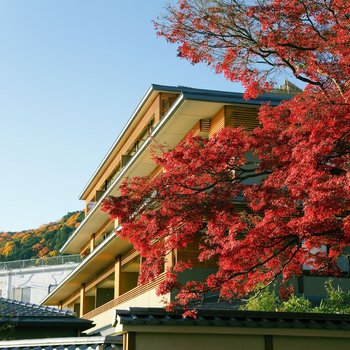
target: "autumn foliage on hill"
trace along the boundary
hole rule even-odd
[[[183,305],[194,299],[201,299],[206,292],[214,292],[227,299],[247,294],[259,286],[268,284],[280,276],[285,283],[289,278],[303,273],[302,266],[307,264],[312,272],[319,274],[340,274],[337,258],[348,250],[350,242],[350,2],[345,0],[301,0],[219,1],[179,0],[177,6],[169,6],[165,15],[157,20],[156,27],[159,35],[178,45],[179,56],[195,63],[203,62],[233,81],[241,81],[246,88],[245,98],[251,98],[272,88],[277,74],[286,71],[307,85],[302,93],[276,107],[262,106],[259,113],[260,126],[250,133],[238,128],[223,129],[210,139],[189,137],[171,151],[154,157],[156,163],[163,167],[164,172],[156,178],[137,178],[126,181],[121,188],[121,197],[105,200],[104,209],[113,217],[121,218],[123,225],[121,235],[131,241],[146,260],[140,278],[141,282],[149,281],[160,272],[163,260],[170,251],[185,248],[194,241],[199,243],[199,261],[217,261],[217,271],[211,274],[203,281],[189,281],[181,285],[178,279],[178,272],[191,268],[191,262],[178,261],[174,268],[167,271],[167,280],[159,287],[159,294],[177,289],[177,301]]]
[[[59,254],[59,250],[65,242],[72,231],[79,225],[83,218],[83,213],[79,211],[66,214],[61,220],[42,225],[39,228],[17,232],[0,232],[0,261],[8,261],[55,256]]]

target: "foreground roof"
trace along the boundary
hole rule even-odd
[[[12,329],[10,338],[33,338],[39,331],[42,337],[61,336],[73,336],[92,327],[93,323],[92,321],[79,318],[73,312],[66,310],[61,310],[53,307],[36,305],[37,304],[26,303],[10,299],[0,298],[0,311],[1,309],[0,326],[11,324],[15,327]],[[1,328],[0,331],[0,336],[6,336],[7,339],[9,334],[1,334]]]
[[[158,325],[167,326],[203,326],[234,327],[257,328],[277,328],[310,329],[349,330],[350,330],[350,315],[340,314],[302,313],[286,312],[276,312],[246,311],[227,309],[197,309],[197,319],[188,318],[184,318],[181,312],[167,312],[161,308],[140,308],[136,307],[129,310],[116,310],[116,319],[115,324],[135,326],[141,326],[145,325],[150,326]]]
[[[27,317],[75,317],[75,313],[69,310],[61,310],[57,308],[53,307],[45,306],[8,299],[4,298],[0,298],[0,306],[1,314],[11,318],[14,317],[18,318],[18,317],[22,318]]]
[[[38,339],[32,339],[8,341],[0,341],[0,349],[17,350],[86,350],[123,350],[122,340],[121,336],[112,337],[114,336],[100,337],[102,336],[95,336],[93,337],[78,337],[60,338]]]

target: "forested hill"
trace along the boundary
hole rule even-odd
[[[61,220],[42,225],[36,229],[32,229],[19,232],[0,232],[0,261],[9,261],[59,255],[59,250],[67,239],[70,233],[79,225],[83,218],[83,212],[80,211],[76,212],[71,212],[65,215]]]

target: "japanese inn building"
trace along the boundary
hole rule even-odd
[[[164,144],[171,149],[189,134],[209,137],[225,126],[242,126],[250,131],[258,125],[256,117],[259,106],[268,102],[272,105],[278,105],[282,100],[290,98],[289,92],[295,92],[295,86],[286,84],[278,93],[264,94],[253,100],[244,100],[242,93],[236,93],[170,86],[152,85],[137,107],[135,111],[83,190],[80,197],[85,203],[85,218],[61,249],[62,254],[81,254],[82,262],[43,300],[43,304],[75,311],[78,316],[93,321],[95,326],[87,332],[91,334],[99,333],[103,336],[116,333],[113,325],[116,315],[116,310],[129,310],[133,308],[159,308],[163,306],[162,298],[156,295],[157,286],[164,278],[164,272],[151,283],[142,286],[137,283],[140,266],[140,256],[127,240],[121,239],[118,233],[123,227],[118,221],[111,221],[108,215],[101,211],[101,203],[108,195],[118,196],[119,187],[125,178],[148,175],[155,176],[162,170],[151,161],[151,145]],[[296,282],[297,291],[306,295],[321,296],[324,279],[305,275]],[[196,246],[191,246],[184,250],[175,252],[164,264],[173,264],[181,255],[192,259],[196,254]],[[204,276],[212,266],[196,264],[192,272],[198,276]],[[348,272],[348,265],[345,261],[343,271]],[[170,293],[166,298],[171,299]]]

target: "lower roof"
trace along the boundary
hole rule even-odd
[[[183,318],[182,311],[174,312],[168,312],[162,308],[145,308],[131,307],[130,310],[116,310],[116,317],[115,324],[135,326],[205,326],[263,328],[315,329],[340,330],[350,330],[350,315],[344,314],[333,314],[281,312],[245,311],[229,309],[224,309],[200,308],[196,310],[197,314],[196,318]]]
[[[0,341],[0,349],[17,350],[54,350],[101,350],[99,349],[108,350],[123,350],[122,337],[120,336],[110,336],[104,337],[98,336],[84,337],[68,337],[58,338],[36,339],[15,340],[9,341]]]
[[[0,298],[0,308],[2,316],[10,316],[18,318],[21,317],[44,317],[42,318],[49,317],[75,317],[75,313],[69,310],[63,310],[53,307],[45,306],[9,299],[4,298]]]
[[[3,324],[15,323],[16,327],[39,328],[37,327],[50,328],[69,328],[84,331],[92,327],[94,322],[77,317],[74,312],[67,310],[61,310],[57,308],[18,301],[4,298],[0,298],[0,311],[1,315],[0,320],[0,326]]]

